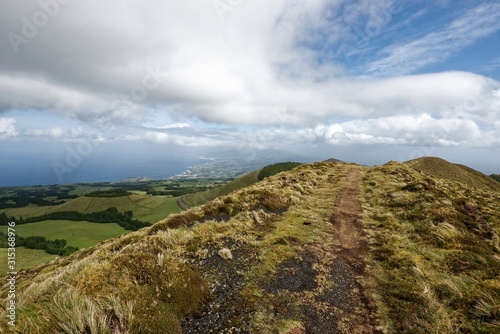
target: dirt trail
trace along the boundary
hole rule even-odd
[[[364,275],[365,269],[364,257],[368,251],[368,240],[363,231],[361,220],[362,208],[359,198],[360,194],[360,182],[364,172],[362,168],[353,165],[349,170],[344,183],[339,190],[337,197],[334,203],[334,211],[331,217],[331,221],[335,229],[341,247],[335,253],[336,257],[332,266],[331,278],[335,284],[333,290],[335,309],[334,316],[337,321],[336,333],[383,333],[376,328],[377,324],[375,316],[375,306],[370,297],[365,295],[365,291],[359,281],[360,276]]]

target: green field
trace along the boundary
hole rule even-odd
[[[50,211],[53,207],[49,206],[50,207],[42,206],[30,205],[25,207],[0,210],[0,213],[4,212],[10,217],[17,217],[15,218],[23,217],[23,219],[39,216],[44,214]]]
[[[98,242],[119,236],[126,233],[125,229],[117,224],[102,224],[87,222],[79,222],[63,220],[47,221],[18,225],[16,227],[16,234],[23,237],[36,236],[43,236],[50,240],[61,239],[65,239],[69,246],[75,246],[81,248],[89,247],[97,244]],[[2,228],[6,231],[6,227]]]
[[[39,250],[27,249],[23,247],[17,247],[16,250],[16,270],[25,269],[37,266],[43,263],[48,262],[56,258],[56,255],[46,253],[44,250]],[[7,248],[0,248],[0,276],[4,276],[7,271]]]
[[[19,225],[15,226],[16,234],[23,237],[36,236],[43,236],[49,240],[61,239],[65,239],[69,246],[75,246],[81,249],[96,245],[101,241],[117,237],[127,232],[126,230],[117,224],[101,224],[89,222],[79,222],[62,220],[56,221],[46,221]],[[42,250],[27,249],[19,246],[16,250],[16,259],[17,269],[23,269],[36,266],[54,259],[56,255],[49,254]],[[7,249],[0,248],[1,261],[0,266],[0,276],[6,271],[7,257]],[[6,233],[8,227],[2,226],[0,231]]]
[[[65,211],[75,211],[83,213],[102,211],[115,206],[120,212],[129,211],[133,211],[135,218],[143,221],[147,221],[154,223],[165,218],[171,213],[176,213],[181,211],[177,204],[176,198],[164,196],[156,196],[135,194],[127,196],[112,198],[105,198],[81,197],[71,200],[66,203],[57,206],[41,207],[33,205],[21,208],[16,208],[0,210],[4,212],[10,217],[14,217],[18,219],[22,216],[24,219],[42,215],[46,213]]]

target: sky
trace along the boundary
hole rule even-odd
[[[68,176],[81,170],[131,164],[138,159],[147,164],[186,160],[236,151],[248,159],[268,150],[286,152],[310,161],[334,157],[366,164],[379,164],[391,160],[403,161],[426,155],[440,156],[454,162],[463,163],[487,173],[500,173],[500,5],[499,1],[449,0],[370,1],[366,0],[194,0],[172,1],[131,0],[85,1],[63,0],[27,0],[0,2],[0,175],[0,185],[9,184],[21,172],[29,183],[39,181],[26,176],[46,174],[40,182],[56,183],[71,180]]]

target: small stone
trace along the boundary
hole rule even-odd
[[[233,257],[232,253],[229,249],[225,248],[219,250],[218,255],[222,258],[226,260],[231,260]]]

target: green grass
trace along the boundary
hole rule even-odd
[[[257,177],[261,170],[257,170],[240,177],[225,185],[206,191],[188,195],[184,196],[184,201],[188,206],[192,207],[204,204],[220,196],[226,195],[232,192],[243,188],[249,186],[258,182]]]
[[[177,198],[167,197],[160,197],[162,200],[162,202],[158,204],[157,202],[153,203],[156,205],[154,207],[147,210],[141,211],[137,210],[134,217],[142,221],[148,221],[154,223],[159,221],[167,217],[171,213],[177,213],[181,211],[181,210],[177,204]],[[144,205],[146,203],[138,203]]]
[[[34,205],[30,205],[25,207],[19,208],[15,208],[0,210],[0,212],[5,212],[8,217],[17,217],[15,218],[23,217],[23,219],[39,216],[51,211],[54,207],[53,206],[43,207],[38,206]]]
[[[98,242],[119,236],[127,232],[122,227],[117,224],[102,224],[87,222],[78,222],[72,221],[59,220],[55,221],[47,221],[18,225],[16,227],[16,234],[23,237],[36,236],[43,236],[50,240],[59,239],[63,239],[67,240],[69,246],[75,246],[80,248],[84,248],[96,245]]]
[[[459,182],[472,187],[488,190],[500,191],[500,183],[497,182],[490,177],[466,166],[458,164],[454,164],[440,158],[432,157],[424,157],[404,162],[409,166],[430,176],[440,178],[451,181]]]
[[[372,243],[371,275],[378,285],[380,317],[387,327],[399,332],[417,333],[497,333],[500,326],[500,262],[499,252],[500,212],[498,208],[499,193],[478,187],[474,188],[461,183],[432,177],[418,172],[404,164],[391,163],[372,169],[366,174],[364,181],[364,205],[366,228]],[[437,174],[442,175],[461,168],[456,166]],[[438,160],[440,166],[447,166]]]
[[[153,223],[165,218],[171,213],[175,213],[180,211],[175,198],[163,196],[140,195],[135,193],[131,195],[117,198],[103,198],[81,197],[71,200],[64,204],[57,206],[41,207],[33,205],[21,208],[16,208],[1,210],[7,214],[7,216],[19,219],[20,217],[27,218],[39,216],[47,213],[65,211],[75,211],[83,213],[102,211],[114,206],[121,212],[128,211],[133,211],[135,218]]]
[[[46,253],[45,250],[39,250],[27,249],[23,247],[17,247],[16,250],[16,270],[26,269],[37,266],[43,263],[49,262],[57,257],[56,255]],[[4,276],[7,271],[7,248],[0,248],[0,276]]]
[[[282,163],[278,163],[266,166],[262,168],[257,177],[258,180],[263,180],[264,178],[272,176],[282,172],[290,170],[298,166],[302,165],[302,163],[296,162],[280,162]]]

